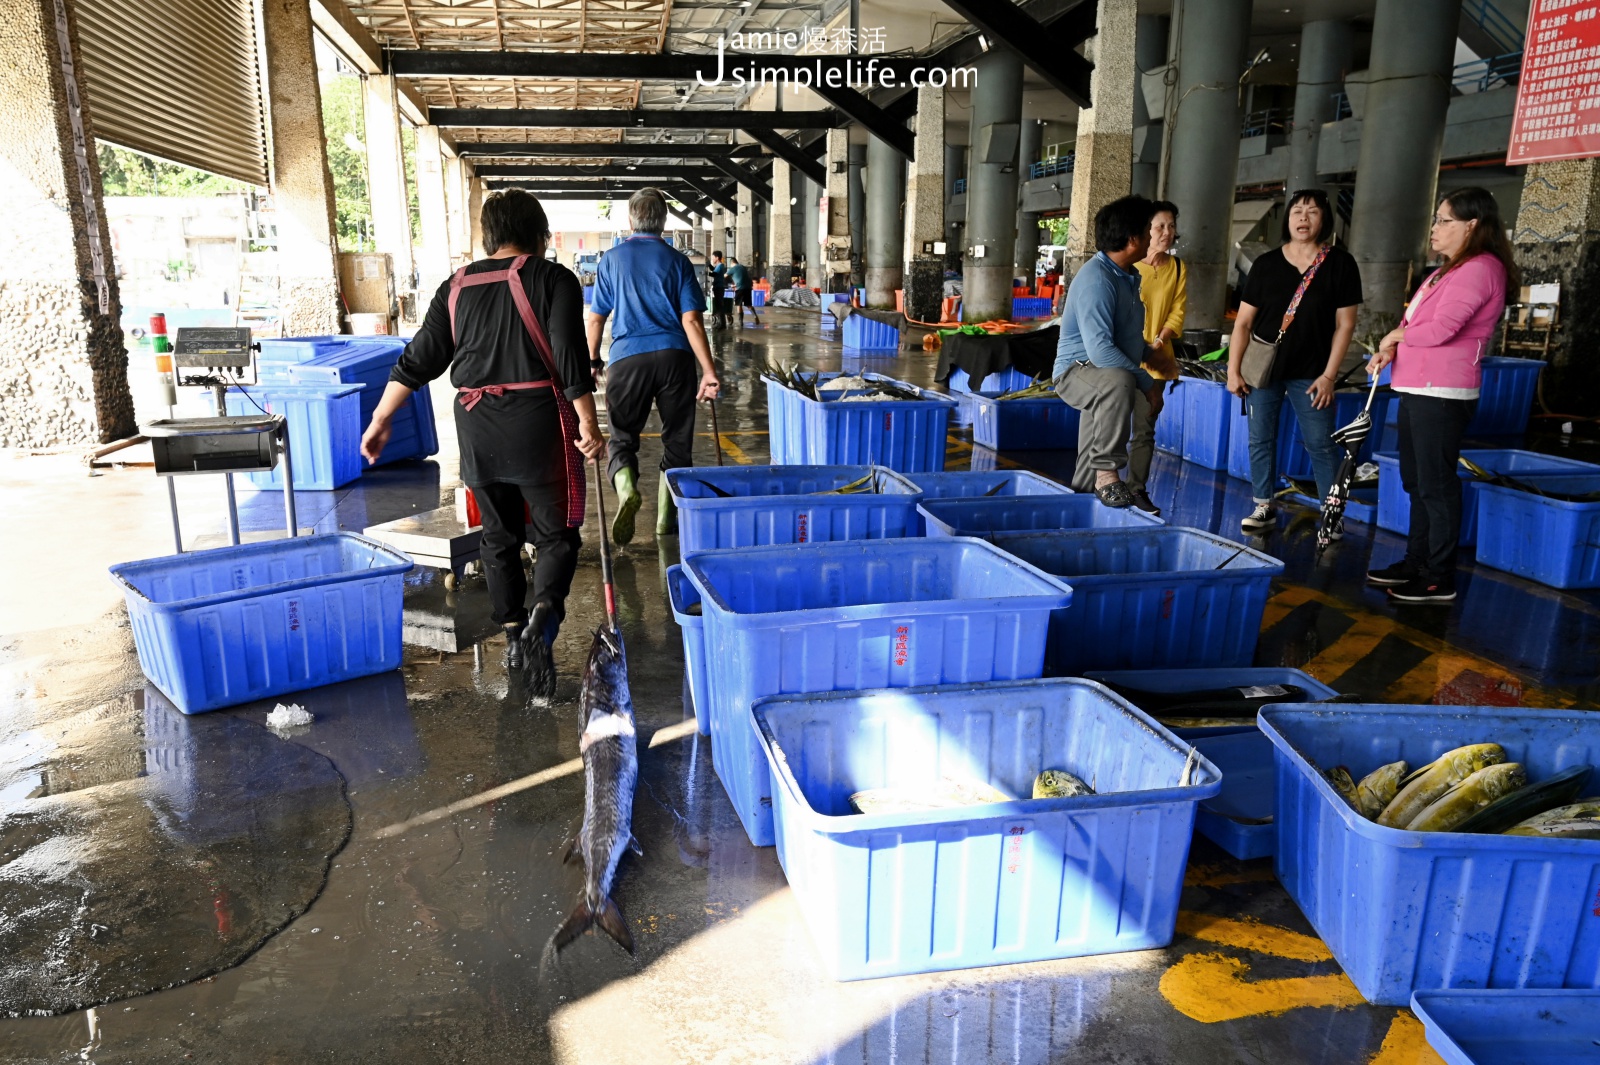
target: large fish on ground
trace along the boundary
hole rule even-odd
[[[596,924],[631,954],[635,944],[625,919],[610,894],[616,870],[625,850],[643,854],[631,832],[631,815],[638,768],[636,733],[621,632],[603,628],[597,629],[583,678],[580,700],[580,749],[585,771],[585,807],[582,825],[565,858],[581,857],[585,871],[583,896],[550,940],[549,949],[558,952]]]

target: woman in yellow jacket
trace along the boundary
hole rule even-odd
[[[1182,335],[1186,308],[1186,274],[1182,261],[1169,253],[1177,238],[1178,207],[1168,201],[1156,201],[1146,258],[1133,264],[1140,275],[1140,295],[1146,311],[1144,335],[1148,351],[1142,367],[1156,380],[1176,380],[1179,374],[1172,342]],[[1129,454],[1127,485],[1137,508],[1159,516],[1161,510],[1149,499],[1146,484],[1153,458],[1155,429],[1148,399],[1142,393],[1136,394]]]

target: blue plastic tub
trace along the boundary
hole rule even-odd
[[[232,389],[227,392],[227,414],[236,415],[267,413],[284,414],[287,419],[295,489],[329,491],[360,477],[363,463],[359,450],[362,431],[360,385],[274,385]],[[244,475],[257,488],[283,490],[283,466],[281,462],[272,470]]]
[[[1201,803],[1196,817],[1196,831],[1210,839],[1237,860],[1251,860],[1274,854],[1276,829],[1273,824],[1275,804],[1273,748],[1270,741],[1255,728],[1233,733],[1198,737],[1189,741],[1222,773],[1222,787],[1218,795]]]
[[[1464,449],[1461,456],[1493,473],[1508,474],[1522,481],[1525,474],[1577,474],[1600,475],[1600,466],[1572,459],[1515,449]],[[1410,500],[1401,480],[1398,453],[1378,453],[1374,458],[1380,469],[1377,520],[1379,527],[1402,534],[1409,532]],[[1458,475],[1463,482],[1461,546],[1472,546],[1478,541],[1477,498],[1482,485],[1464,468],[1458,468]]]
[[[358,384],[362,386],[360,423],[364,432],[385,390],[390,373],[407,343],[399,337],[358,337],[350,344],[307,362],[288,367],[287,376],[290,383],[298,385]],[[402,405],[393,418],[391,436],[377,464],[431,456],[439,451],[437,429],[429,388],[425,385]]]
[[[803,464],[805,451],[804,422],[799,416],[799,395],[792,390],[772,380],[765,381],[768,413],[769,457],[773,464]]]
[[[752,290],[752,306],[758,308],[766,306],[767,290],[758,288]]]
[[[1235,423],[1231,415],[1237,411],[1237,401],[1221,383],[1200,379],[1188,379],[1178,391],[1183,405],[1183,432],[1181,440],[1181,454],[1184,459],[1212,470],[1225,470],[1228,465],[1230,430]],[[1157,421],[1167,413],[1165,406]]]
[[[120,564],[109,570],[123,588],[140,663],[145,674],[183,713],[195,713],[398,668],[401,660],[402,575],[413,567],[409,557],[353,534],[340,533],[239,545]]]
[[[1428,1043],[1447,1065],[1582,1065],[1600,1060],[1600,994],[1588,990],[1529,989],[1493,991],[1458,990],[1418,991],[1411,996],[1411,1009],[1423,1024]]]
[[[1277,875],[1366,1000],[1378,1005],[1403,1006],[1414,991],[1448,988],[1594,987],[1600,986],[1600,922],[1591,915],[1600,874],[1600,841],[1409,831],[1380,826],[1356,813],[1323,778],[1321,769],[1344,765],[1356,779],[1399,758],[1417,767],[1463,744],[1492,741],[1504,746],[1509,760],[1524,764],[1534,783],[1575,764],[1600,765],[1600,715],[1581,711],[1343,704],[1263,707],[1257,721],[1276,747]]]
[[[289,368],[345,349],[358,338],[348,335],[327,335],[292,338],[269,338],[260,341],[260,349],[256,356],[256,376],[260,385],[290,384]]]
[[[1156,692],[1171,692],[1241,686],[1296,685],[1306,692],[1305,702],[1320,702],[1338,697],[1339,693],[1301,670],[1282,667],[1244,667],[1240,668],[1207,668],[1168,670],[1085,671],[1084,676],[1088,679]],[[1191,739],[1204,736],[1229,734],[1244,731],[1258,731],[1252,718],[1237,725],[1186,727],[1167,726],[1180,738]]]
[[[1030,678],[1042,673],[1049,612],[1068,603],[1071,592],[1060,582],[978,540],[901,539],[745,548],[692,555],[683,563],[703,599],[715,766],[754,845],[773,844],[770,778],[748,715],[753,700],[766,695]]]
[[[915,508],[921,492],[907,478],[881,466],[781,466],[703,467],[668,470],[664,475],[679,515],[680,551],[686,556],[697,551],[763,545],[859,539],[879,539],[917,535],[920,524]],[[821,494],[871,475],[876,477],[877,491],[842,495]]]
[[[1080,412],[1055,396],[1032,399],[998,400],[1000,392],[986,392],[964,394],[963,402],[971,412],[973,438],[976,443],[999,450],[1073,449],[1078,446]]]
[[[1478,407],[1474,417],[1463,432],[1468,437],[1519,435],[1525,432],[1536,396],[1539,378],[1546,364],[1539,360],[1498,356],[1483,358],[1480,363],[1482,374]]]
[[[1163,411],[1157,416],[1155,428],[1155,446],[1157,450],[1182,455],[1184,431],[1185,397],[1188,384],[1196,379],[1190,378],[1180,378],[1175,387],[1169,388],[1164,397]]]
[[[844,393],[827,393],[821,402],[797,394],[789,401],[797,405],[797,419],[788,423],[785,432],[794,433],[797,421],[802,445],[800,462],[812,465],[879,465],[901,472],[942,471],[945,465],[948,428],[956,403],[946,396],[920,389],[922,399],[848,402]],[[785,453],[793,453],[792,445]]]
[[[1158,948],[1172,940],[1197,803],[1217,795],[1220,774],[1201,758],[1187,787],[1179,786],[1190,748],[1142,714],[1091,682],[1064,679],[762,700],[752,710],[771,774],[779,858],[826,968],[835,979],[850,980]],[[944,776],[981,780],[1018,800],[909,814],[854,814],[848,796],[860,789],[885,786],[916,787]],[[1099,794],[1068,799],[1030,799],[1033,779],[1044,768],[1065,768],[1094,783]]]
[[[1108,508],[1090,494],[1074,494],[1069,492],[1047,495],[954,499],[925,499],[917,506],[928,537],[975,537],[990,539],[998,534],[1015,532],[1160,526],[1165,524],[1160,518],[1135,508]]]
[[[848,303],[850,299],[850,293],[823,293],[818,297],[821,301],[821,325],[824,330],[831,330],[837,327],[839,321],[829,309],[834,303]]]
[[[1587,503],[1563,501],[1481,482],[1477,487],[1478,563],[1521,576],[1557,589],[1586,589],[1600,587],[1600,502]],[[1537,487],[1568,493],[1600,492],[1600,470],[1592,474],[1542,474],[1517,478]]]
[[[582,300],[585,305],[589,305],[593,303],[595,288],[593,285],[586,285],[582,287]]]
[[[698,730],[703,736],[711,733],[707,689],[703,613],[689,613],[690,609],[702,603],[701,596],[680,565],[672,565],[667,570],[669,602],[674,618],[682,633],[687,686]]]
[[[1251,665],[1272,580],[1284,570],[1280,560],[1212,534],[1191,528],[1159,527],[1002,534],[994,538],[997,547],[1063,580],[1074,590],[1072,603],[1051,616],[1047,675],[1078,676],[1086,669],[1183,668]]]
[[[861,314],[850,314],[843,323],[842,342],[846,348],[860,350],[898,350],[900,343],[900,332],[897,327],[877,321]]]
[[[1049,318],[1051,314],[1052,299],[1047,297],[1012,297],[1012,319],[1017,321],[1031,319]]]
[[[979,388],[974,388],[967,372],[959,368],[953,368],[950,373],[947,384],[951,392],[964,392],[987,391],[1001,393],[1023,389],[1034,383],[1034,379],[1011,366],[997,372],[986,375],[978,384]]]
[[[906,477],[922,494],[923,499],[992,498],[1071,494],[1069,487],[1035,472],[1017,469],[988,471],[978,470],[915,473]]]
[[[1278,465],[1280,475],[1300,480],[1312,480],[1314,475],[1309,453],[1304,446],[1298,421],[1285,396],[1278,437]],[[1334,394],[1335,428],[1348,425],[1366,406],[1369,391],[1365,387],[1354,391],[1341,391]],[[1394,397],[1391,393],[1379,392],[1372,400],[1371,417],[1374,426],[1383,425],[1389,403]],[[1358,450],[1358,462],[1371,462],[1379,433],[1372,432]],[[1342,461],[1344,454],[1343,448],[1336,448],[1336,456]]]

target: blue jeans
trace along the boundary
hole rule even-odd
[[[1300,434],[1310,457],[1319,493],[1319,499],[1326,498],[1337,475],[1342,455],[1339,447],[1331,440],[1336,418],[1334,403],[1321,410],[1316,410],[1307,391],[1314,379],[1295,379],[1253,389],[1248,396],[1249,446],[1253,500],[1258,503],[1270,502],[1278,487],[1277,443],[1281,407],[1286,395],[1298,421]]]

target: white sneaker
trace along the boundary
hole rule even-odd
[[[1241,525],[1243,530],[1247,532],[1257,532],[1271,528],[1275,525],[1275,509],[1268,503],[1258,503],[1252,512],[1242,520]]]

